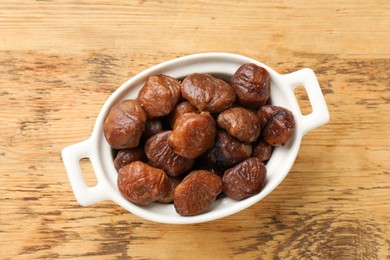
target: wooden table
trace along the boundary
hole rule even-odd
[[[360,1],[172,1],[107,1],[53,1],[49,0],[23,1],[2,0],[0,4],[0,96],[1,119],[0,130],[0,259],[78,258],[83,259],[377,259],[388,259],[390,247],[390,109],[390,2],[384,0]],[[153,223],[135,216],[109,201],[86,207],[79,206],[75,200],[60,155],[61,148],[89,138],[96,117],[105,101],[115,89],[132,76],[150,66],[179,56],[208,51],[236,52],[259,60],[283,74],[309,66],[315,71],[331,113],[331,122],[311,132],[304,137],[297,159],[289,175],[276,190],[259,203],[242,212],[213,222],[191,225],[172,225]],[[91,166],[83,160],[82,167],[89,185],[96,183]],[[299,92],[297,96],[304,112],[309,113],[310,109],[305,93]]]

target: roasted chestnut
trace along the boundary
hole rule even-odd
[[[148,77],[143,87],[140,91],[138,95],[138,99],[141,105],[146,112],[148,118],[154,118],[164,116],[169,114],[173,109],[178,102],[180,97],[180,84],[178,80],[169,76],[159,74],[161,75],[152,76]]]
[[[167,176],[163,170],[150,166],[144,163],[139,161],[135,161],[123,167],[119,171],[118,178],[117,182],[119,190],[124,197],[130,201],[136,204],[143,205],[147,205],[163,197],[169,190],[169,181]]]
[[[236,93],[238,103],[243,106],[255,108],[259,108],[260,106],[265,104],[269,98],[270,94],[270,78],[269,74],[267,70],[255,64],[248,63],[239,67],[231,79],[231,83]]]
[[[235,138],[229,135],[226,131],[222,130],[218,130],[215,142],[212,148],[205,153],[205,157],[207,161],[213,164],[220,166],[231,166],[242,161],[246,159],[250,156],[252,152],[252,148],[251,144],[242,142]]]
[[[144,138],[146,139],[164,130],[164,128],[162,120],[160,118],[156,118],[154,119],[149,119],[146,121],[145,128],[143,135]]]
[[[247,109],[240,107],[234,107],[225,110],[219,114],[217,118],[217,122],[218,126],[224,129],[232,136],[238,139],[243,142],[252,142],[256,140],[260,134],[260,121],[257,115],[253,112]]]
[[[195,158],[202,154],[212,147],[214,143],[216,132],[216,124],[212,116],[207,112],[203,112],[199,114],[195,113],[187,113],[181,116],[177,119],[172,132],[168,139],[169,142],[174,152],[184,157],[191,158]]]
[[[139,147],[123,149],[119,150],[114,160],[114,164],[117,170],[130,163],[136,161],[143,161],[146,157],[144,152],[144,148],[141,146],[137,146]]]
[[[177,186],[174,192],[174,205],[177,212],[181,215],[186,216],[190,216],[199,214],[203,212],[208,209],[210,205],[214,202],[217,196],[221,193],[222,189],[222,181],[220,177],[208,171],[202,170],[198,170],[192,172],[184,178],[182,182]]]
[[[224,194],[233,199],[237,200],[241,200],[254,195],[260,192],[264,186],[266,175],[266,167],[259,159],[255,158],[249,158],[244,161],[230,169],[225,172],[222,179],[223,183],[223,190]]]
[[[111,108],[107,117],[104,123],[104,134],[106,139],[110,146],[116,149],[131,148],[138,147],[141,136],[145,128],[145,124],[147,117],[145,112],[141,106],[136,100],[129,100],[123,100],[117,103]]]
[[[213,113],[218,113],[232,106],[236,98],[236,95],[233,88],[226,82],[221,79],[216,78],[211,75],[202,73],[195,73],[186,77],[183,81],[181,85],[181,90],[182,96],[186,99],[195,107],[200,111],[205,111]]]
[[[188,101],[185,101],[178,104],[177,105],[169,116],[169,123],[172,128],[173,128],[176,121],[181,115],[188,113],[196,113],[198,112],[196,108],[197,107],[192,106]]]
[[[266,105],[261,107],[258,111],[258,115],[260,120],[262,131],[262,138],[268,143],[273,146],[281,146],[285,144],[289,140],[293,133],[295,128],[295,123],[293,114],[285,108],[278,106]]]
[[[172,132],[173,131],[164,131],[160,132],[148,139],[145,145],[145,152],[148,159],[151,165],[158,168],[162,169],[169,175],[174,177],[180,175],[188,170],[192,167],[194,163],[194,159],[186,158],[174,152],[169,143],[168,144],[168,139]]]
[[[253,145],[253,150],[251,156],[251,157],[255,157],[264,162],[265,161],[269,160],[272,154],[273,148],[273,147],[262,139],[258,139]]]

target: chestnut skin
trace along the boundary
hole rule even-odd
[[[283,107],[271,105],[264,105],[259,109],[257,113],[259,117],[262,129],[262,137],[264,141],[273,146],[281,146],[285,144],[289,140],[293,133],[295,128],[295,123],[293,114],[287,109]]]
[[[231,79],[231,84],[235,91],[237,96],[237,100],[240,105],[253,108],[258,108],[266,103],[270,96],[270,78],[269,74],[267,70],[255,64],[251,63],[246,63],[239,67]]]
[[[137,147],[139,145],[140,139],[145,128],[145,125],[147,118],[146,114],[141,105],[135,100],[128,99],[120,101],[112,106],[104,123],[103,127],[105,138],[112,148],[118,149],[131,148]]]

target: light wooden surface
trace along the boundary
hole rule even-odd
[[[1,120],[0,131],[0,259],[78,258],[85,259],[389,259],[390,237],[390,35],[390,2],[386,0],[308,1],[222,1],[167,1],[163,0],[117,1],[53,1],[49,0],[23,1],[1,0],[0,5],[0,98]],[[314,70],[322,87],[331,115],[330,123],[304,136],[298,157],[289,175],[276,190],[259,203],[238,214],[208,223],[178,226],[153,223],[134,216],[112,202],[105,202],[87,207],[78,206],[73,196],[60,155],[60,149],[89,137],[96,117],[103,104],[113,91],[130,77],[150,66],[179,56],[208,51],[219,51],[243,54],[263,62],[283,74],[307,67]],[[82,162],[90,186],[95,182],[90,164]],[[306,96],[301,91],[297,95],[304,111],[310,111]]]

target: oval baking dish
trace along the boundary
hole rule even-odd
[[[303,135],[329,121],[329,113],[322,93],[316,77],[311,69],[304,69],[288,74],[281,75],[259,61],[240,55],[228,53],[202,53],[182,57],[159,64],[143,71],[131,78],[121,86],[107,99],[98,116],[90,138],[86,140],[67,147],[62,150],[62,158],[75,196],[79,204],[85,206],[105,200],[112,200],[130,212],[145,219],[161,223],[184,224],[204,222],[224,217],[233,214],[249,207],[262,199],[276,188],[288,174],[296,158]],[[294,134],[284,146],[275,148],[271,157],[267,164],[267,174],[265,186],[259,194],[240,201],[224,198],[215,201],[209,209],[204,213],[196,216],[184,217],[176,213],[173,204],[164,204],[154,203],[145,207],[136,205],[123,198],[117,187],[117,178],[118,174],[113,162],[113,154],[111,148],[105,139],[103,131],[103,123],[112,105],[120,100],[130,98],[135,99],[148,76],[159,74],[165,74],[180,79],[192,73],[208,73],[228,81],[238,67],[245,63],[254,63],[265,68],[269,72],[271,80],[271,103],[288,109],[295,115],[296,127]],[[98,182],[96,186],[90,187],[86,185],[79,162],[83,158],[90,158]],[[308,115],[302,115],[297,101],[294,94],[294,89],[299,86],[304,86],[312,107],[312,113]]]

